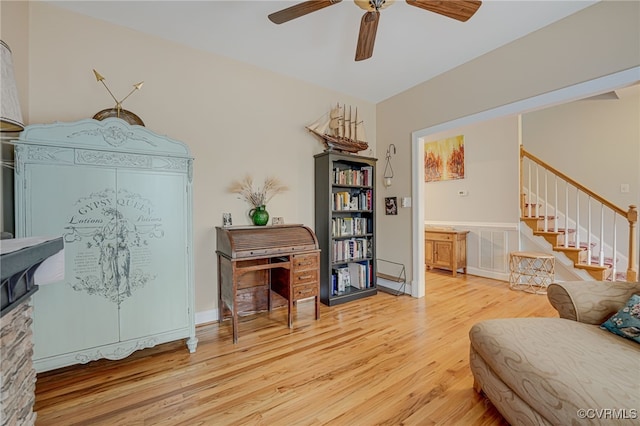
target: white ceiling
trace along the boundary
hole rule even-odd
[[[80,1],[52,1],[58,6],[80,13],[254,65],[376,103],[572,14],[599,1],[570,0],[536,1],[512,0],[485,0],[476,14],[464,23],[411,6],[400,0],[382,10],[372,59],[359,62],[353,61],[361,17],[365,12],[348,0],[279,25],[274,24],[266,18],[270,14],[300,1],[107,1]]]

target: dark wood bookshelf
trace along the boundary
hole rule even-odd
[[[358,155],[328,151],[315,156],[315,231],[321,251],[320,258],[320,299],[323,304],[333,306],[377,294],[375,262],[375,207],[376,185],[375,172],[377,159]],[[334,219],[359,218],[366,224],[366,233],[334,235]],[[338,269],[343,267],[348,268],[350,264],[361,264],[366,277],[362,285],[358,277],[350,277],[352,285],[341,289],[337,289]],[[346,244],[353,240],[353,245],[364,244],[365,255],[338,259],[334,254],[337,244]],[[358,199],[357,208],[335,209],[336,193],[349,193],[349,200]],[[336,170],[352,175],[358,175],[358,182],[336,183]],[[362,206],[360,202],[362,194],[367,206]]]

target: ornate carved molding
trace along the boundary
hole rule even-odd
[[[164,168],[172,170],[186,171],[188,166],[188,159],[184,158],[167,157],[165,158],[161,158],[166,162],[166,166]]]
[[[130,141],[141,141],[153,146],[157,145],[151,140],[142,136],[135,136],[133,131],[124,131],[126,130],[114,125],[106,127],[80,131],[72,133],[67,137],[73,138],[85,135],[96,136],[102,137],[105,142],[112,146],[117,147],[121,146]]]
[[[77,149],[76,152],[76,163],[81,164],[119,166],[141,168],[151,168],[152,160],[149,156],[124,153]]]
[[[83,364],[104,358],[112,360],[117,360],[125,358],[135,351],[153,347],[158,343],[158,339],[153,337],[142,340],[135,341],[127,344],[123,343],[119,346],[113,347],[110,352],[102,352],[100,349],[92,352],[84,352],[76,354],[75,358],[79,362]]]
[[[27,162],[67,163],[65,164],[69,164],[71,163],[70,159],[63,158],[61,154],[68,153],[72,151],[66,148],[43,146],[25,146],[16,144],[14,152],[15,154],[16,174],[21,174],[23,170],[23,165]]]
[[[29,146],[26,151],[26,160],[52,162],[52,161],[59,162],[69,162],[58,155],[62,153],[69,152],[69,149],[57,147],[37,146]]]
[[[21,175],[22,173],[24,161],[22,157],[23,157],[25,149],[27,149],[25,147],[20,145],[16,145],[14,148],[14,157],[15,171],[16,175]]]

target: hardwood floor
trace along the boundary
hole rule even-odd
[[[506,425],[505,421],[487,400],[475,392],[468,364],[469,348],[468,331],[472,324],[483,319],[502,317],[558,316],[544,296],[508,290],[508,283],[467,275],[452,276],[445,271],[426,272],[427,296],[421,299],[382,293],[367,299],[329,308],[322,304],[320,320],[314,321],[313,302],[300,302],[294,317],[294,330],[286,328],[286,309],[243,317],[240,322],[238,344],[232,345],[230,321],[199,326],[197,330],[199,342],[196,354],[189,354],[183,342],[174,342],[137,352],[121,361],[96,361],[86,365],[69,367],[38,375],[36,390],[37,425],[322,425]]]

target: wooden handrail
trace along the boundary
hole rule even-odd
[[[521,144],[521,158],[525,157],[538,164],[569,183],[580,190],[624,217],[628,217],[628,212],[602,197],[586,187],[537,157],[526,151]]]
[[[520,187],[522,196],[524,197],[523,184],[522,162],[525,157],[552,173],[591,197],[609,208],[614,212],[626,218],[629,223],[629,244],[628,259],[627,280],[633,282],[638,280],[638,266],[636,262],[637,253],[636,226],[638,219],[638,211],[636,205],[630,205],[628,210],[624,210],[573,179],[524,149],[524,145],[520,145]],[[524,198],[521,202],[524,210]]]

